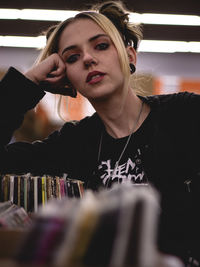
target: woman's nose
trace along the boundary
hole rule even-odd
[[[97,60],[93,55],[89,53],[85,53],[83,59],[83,61],[86,68],[87,66],[87,68],[91,66],[93,63],[93,65],[97,64]]]

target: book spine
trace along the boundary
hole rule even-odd
[[[42,203],[42,178],[40,177],[38,177],[38,205],[41,205]]]
[[[42,179],[42,206],[46,205],[45,204],[45,177],[44,176],[40,179]]]
[[[65,196],[65,188],[64,179],[61,178],[60,181],[60,186],[61,198],[64,198]]]
[[[54,198],[53,197],[52,186],[52,178],[53,177],[47,176],[46,180],[47,194],[47,200]]]
[[[26,212],[28,211],[27,200],[27,194],[28,196],[27,191],[27,177],[24,177],[24,208]]]
[[[30,207],[29,205],[29,211],[32,212],[34,211],[34,182],[33,177],[30,177],[30,182],[29,197],[29,203]]]
[[[17,178],[18,183],[17,181],[17,205],[20,206],[20,184],[21,180],[19,175]]]
[[[8,201],[8,177],[6,174],[3,179],[3,184],[4,198],[3,196],[4,201]]]
[[[24,207],[24,178],[22,175],[20,178],[20,206],[23,207]]]
[[[16,176],[14,176],[14,196],[13,203],[17,205],[18,199],[18,177]]]
[[[34,178],[34,212],[37,212],[38,210],[38,177],[34,177],[33,180]]]
[[[14,198],[14,176],[10,176],[10,200],[13,204]]]

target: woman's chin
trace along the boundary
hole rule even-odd
[[[88,96],[85,97],[91,102],[97,102],[108,101],[108,100],[111,95],[111,93],[109,92],[104,93],[100,92],[96,92]]]

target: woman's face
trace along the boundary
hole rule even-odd
[[[95,100],[110,96],[111,95],[121,91],[124,84],[124,79],[120,65],[117,51],[110,38],[92,19],[78,19],[67,26],[61,36],[59,43],[59,53],[66,65],[66,74],[73,87],[81,94],[90,100]]]

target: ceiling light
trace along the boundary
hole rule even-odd
[[[186,52],[200,53],[200,42],[193,42],[175,41],[169,41],[151,40],[142,40],[139,47],[138,51],[141,52],[147,52],[166,53],[170,53],[181,52],[188,53]]]
[[[0,46],[7,47],[17,47],[32,48],[36,48],[40,49],[44,47],[46,43],[46,39],[45,36],[31,37],[13,36],[0,36]]]
[[[150,40],[142,40],[139,47],[138,51],[141,52],[151,52],[162,53],[187,52],[200,53],[200,42],[194,42],[174,41],[170,41]],[[0,46],[7,47],[20,47],[35,48],[40,49],[44,47],[46,43],[46,39],[45,36],[32,37],[12,36],[0,36]]]
[[[184,15],[164,14],[156,14],[146,13],[142,14],[136,13],[132,13],[128,16],[130,16],[130,21],[140,24],[140,23],[147,24],[151,24],[170,25],[176,25],[195,26],[200,26],[200,16],[190,15]]]
[[[34,20],[38,20],[43,21],[41,20],[52,21],[62,21],[77,14],[80,11],[60,10],[56,10],[34,9],[0,9],[0,19],[13,19]],[[190,15],[180,15],[168,14],[164,14],[142,13],[144,14],[136,13],[130,13],[129,18],[130,16],[130,21],[135,22],[133,23],[153,24],[176,25],[199,26],[200,26],[200,16]]]
[[[49,21],[62,21],[70,17],[71,17],[75,16],[78,12],[79,11],[61,10],[54,10],[34,9],[0,9],[0,19],[15,19],[30,20]]]

